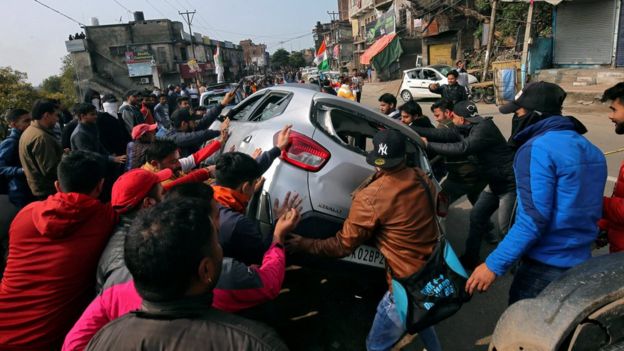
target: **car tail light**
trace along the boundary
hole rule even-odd
[[[315,172],[320,170],[328,161],[331,155],[329,151],[312,139],[300,133],[291,131],[290,136],[290,142],[287,148],[281,153],[281,159],[290,164],[308,171]],[[274,140],[277,136],[277,133],[274,138]]]
[[[439,217],[446,217],[448,213],[449,204],[449,200],[447,194],[442,191],[441,190],[438,194],[437,199],[436,212]]]

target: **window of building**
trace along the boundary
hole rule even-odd
[[[167,63],[166,47],[157,47],[156,56],[157,62],[162,64]]]
[[[110,52],[110,55],[113,57],[121,57],[125,56],[126,48],[124,47],[111,47],[109,48]]]
[[[188,55],[186,47],[181,47],[180,50],[181,56],[181,60],[183,61],[187,61],[188,59]]]
[[[405,9],[400,9],[399,12],[399,25],[404,26],[408,25],[407,24],[407,10]]]

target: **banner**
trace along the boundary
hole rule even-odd
[[[366,25],[366,43],[371,44],[378,38],[384,35],[396,32],[396,18],[394,8],[392,5],[387,11],[377,18],[377,20],[370,23]]]

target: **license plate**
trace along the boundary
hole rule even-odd
[[[385,260],[381,252],[376,248],[366,245],[362,245],[355,250],[352,254],[342,259],[354,263],[362,264],[374,267],[385,268]]]

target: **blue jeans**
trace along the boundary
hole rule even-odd
[[[366,346],[368,351],[375,351],[390,350],[403,336],[407,331],[397,311],[390,290],[383,297],[378,305],[376,314],[370,331],[366,341]],[[419,335],[427,351],[441,351],[442,349],[434,328],[433,326],[420,331]]]
[[[509,305],[523,299],[533,298],[540,294],[550,283],[559,277],[570,268],[557,267],[549,265],[530,259],[523,259],[514,277],[509,294]]]

